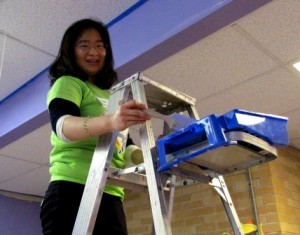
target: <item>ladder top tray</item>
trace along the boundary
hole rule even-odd
[[[192,97],[184,93],[169,87],[163,84],[150,79],[145,76],[141,73],[136,73],[122,82],[114,86],[111,91],[111,94],[124,87],[129,86],[133,82],[139,80],[143,85],[144,93],[147,98],[147,102],[148,108],[153,109],[163,114],[167,115],[171,114],[175,112],[181,112],[185,111],[187,106],[191,105],[194,106],[196,102],[195,98]],[[132,90],[129,94],[128,99],[133,99]]]
[[[172,133],[156,141],[160,165],[157,171],[161,172],[170,169],[170,168],[183,162],[188,163],[223,174],[251,167],[275,159],[277,156],[276,145],[288,145],[287,122],[287,118],[278,116],[250,112],[243,110],[235,109],[220,116],[210,115],[178,131]]]

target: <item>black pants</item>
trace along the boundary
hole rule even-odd
[[[40,217],[44,235],[71,235],[75,222],[80,203],[84,188],[84,185],[63,181],[54,181],[56,182],[51,182],[45,195],[41,208]],[[126,218],[123,209],[121,198],[103,193],[100,207],[96,221],[93,234],[96,235],[127,235]]]

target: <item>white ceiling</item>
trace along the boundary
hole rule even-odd
[[[291,146],[300,150],[300,74],[294,71],[291,65],[295,61],[300,59],[300,0],[274,0],[246,16],[143,71],[147,77],[183,92],[197,99],[197,107],[200,117],[210,114],[222,114],[234,108],[238,108],[256,112],[267,113],[289,117],[288,128]],[[0,53],[2,57],[0,66],[0,101],[12,93],[49,65],[57,52],[62,35],[66,27],[79,18],[94,16],[101,16],[101,20],[107,23],[111,21],[138,1],[129,0],[123,1],[102,0],[100,5],[98,0],[66,0],[62,1],[58,0],[47,1],[33,0],[24,1],[20,0],[0,1]],[[34,195],[43,195],[49,179],[48,169],[49,153],[51,149],[49,141],[51,126],[47,124],[0,149],[0,189],[2,190]]]

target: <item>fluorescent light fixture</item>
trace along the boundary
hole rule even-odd
[[[300,61],[295,63],[294,62],[293,66],[299,73],[300,71]]]

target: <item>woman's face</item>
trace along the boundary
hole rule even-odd
[[[100,33],[94,29],[89,29],[85,31],[77,41],[75,45],[75,57],[76,62],[81,69],[88,75],[88,80],[92,82],[95,75],[103,68],[105,60],[106,52],[105,46],[102,40]]]

